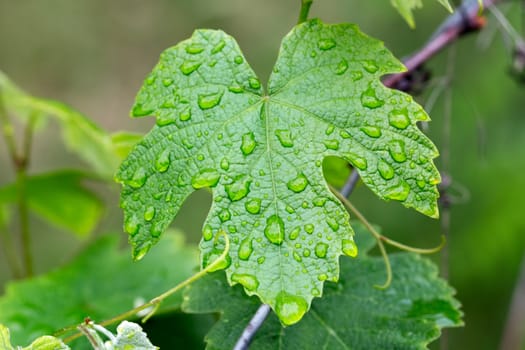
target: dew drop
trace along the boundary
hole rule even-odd
[[[255,276],[248,274],[239,274],[236,273],[232,274],[231,279],[234,282],[239,283],[244,286],[246,290],[251,292],[256,290],[258,288],[259,284],[259,283]]]
[[[262,256],[258,258],[257,261],[258,264],[263,264],[265,260],[265,258],[266,257]]]
[[[345,73],[347,71],[348,67],[348,62],[344,59],[342,59],[338,64],[335,70],[335,72],[337,75],[341,75]]]
[[[146,84],[149,86],[153,85],[153,83],[154,83],[156,79],[156,75],[151,74],[153,75],[148,76],[146,80]]]
[[[317,279],[320,281],[324,281],[328,279],[328,276],[325,274],[322,274],[318,275]]]
[[[255,198],[248,200],[245,204],[245,209],[251,214],[257,214],[260,212],[261,206],[261,200],[257,198]]]
[[[379,127],[371,126],[364,126],[359,129],[368,136],[374,138],[379,138],[382,134],[381,129],[377,128]]]
[[[219,180],[221,175],[214,169],[203,169],[202,171],[191,179],[191,183],[193,188],[198,189],[206,187],[212,187],[216,186]]]
[[[230,164],[227,158],[222,158],[220,162],[220,165],[221,169],[226,170],[228,170],[230,166]]]
[[[326,51],[331,49],[335,47],[336,46],[336,42],[332,39],[328,38],[326,39],[322,39],[318,41],[318,46],[320,50]]]
[[[289,236],[290,240],[296,240],[300,233],[300,227],[297,227],[295,228],[290,232]]]
[[[166,78],[162,80],[162,84],[166,87],[168,87],[173,84],[173,79],[169,78]]]
[[[163,232],[161,223],[157,222],[152,225],[150,229],[150,235],[155,238],[158,238]]]
[[[364,91],[361,95],[361,102],[363,106],[368,108],[373,109],[383,106],[384,102],[377,97],[375,91],[372,87],[369,87],[368,89]]]
[[[145,183],[147,179],[146,170],[141,167],[136,170],[131,179],[126,181],[126,184],[136,189],[141,188]]]
[[[225,186],[225,190],[228,196],[231,201],[237,201],[247,196],[250,191],[251,180],[248,176],[244,175],[240,175],[234,179],[234,182]]]
[[[410,122],[407,109],[402,109],[404,110],[392,110],[389,114],[389,124],[394,127],[398,129],[405,129],[409,126]]]
[[[250,77],[248,81],[249,85],[252,89],[259,89],[261,86],[261,84],[258,78],[254,77]]]
[[[132,236],[136,234],[138,232],[140,221],[139,223],[139,219],[137,216],[133,215],[133,216],[127,218],[124,225],[124,228],[127,233]]]
[[[320,242],[322,243],[318,243],[315,247],[315,255],[319,258],[325,258],[328,250],[328,244],[324,243]]]
[[[314,206],[319,207],[320,207],[324,206],[327,200],[327,198],[325,197],[316,197],[313,201]]]
[[[334,219],[329,217],[326,221],[329,226],[334,232],[338,231],[339,227],[339,223]]]
[[[186,61],[179,67],[179,68],[182,73],[187,76],[191,74],[199,68],[202,64],[202,62]]]
[[[332,140],[325,140],[323,143],[327,149],[338,150],[339,148],[339,141],[335,139],[330,139]]]
[[[357,81],[363,78],[363,73],[360,71],[352,71],[351,73],[351,77],[353,81]]]
[[[312,295],[317,296],[321,295],[320,294],[320,292],[317,288],[313,288],[311,291]]]
[[[227,209],[223,209],[219,212],[218,216],[221,222],[225,222],[231,219],[231,214],[229,210]]]
[[[187,45],[185,49],[187,53],[192,54],[197,54],[201,53],[204,49],[204,46],[200,44],[196,43],[192,43],[194,44]]]
[[[293,254],[293,258],[298,262],[302,262],[302,258],[298,253],[294,251]]]
[[[242,56],[237,56],[234,58],[234,62],[237,64],[239,64],[243,63],[244,60]]]
[[[205,241],[208,241],[212,239],[213,237],[212,229],[210,225],[208,225],[208,224],[204,226],[203,231],[203,237]]]
[[[288,189],[296,193],[302,192],[307,186],[308,185],[308,181],[306,177],[303,173],[299,173],[297,177],[289,181],[287,184]]]
[[[159,115],[158,117],[157,115],[156,124],[158,126],[163,126],[167,125],[172,124],[175,122],[175,118],[171,115]]]
[[[394,170],[389,164],[382,160],[380,160],[377,165],[377,168],[380,175],[383,179],[388,180],[392,179],[395,175]]]
[[[350,162],[353,166],[361,170],[365,170],[367,167],[368,166],[367,161],[366,159],[357,155],[353,153],[345,153],[344,155]]]
[[[399,140],[393,140],[388,143],[388,149],[391,156],[395,161],[400,163],[406,161],[407,157],[405,151],[405,145],[403,141]]]
[[[350,133],[346,132],[348,131],[343,130],[341,132],[340,130],[340,135],[343,139],[347,139],[351,137]]]
[[[356,257],[358,253],[358,249],[354,241],[352,240],[347,239],[343,239],[342,242],[342,250],[343,254],[344,254],[351,257]]]
[[[384,193],[385,198],[395,200],[402,201],[406,200],[408,196],[410,191],[410,187],[409,186],[406,182],[402,181],[401,182],[401,183],[395,186],[386,189],[385,194]]]
[[[151,206],[150,206],[148,207],[147,207],[144,213],[144,220],[149,221],[151,221],[155,215],[155,207]]]
[[[256,140],[255,142],[255,137],[253,132],[248,132],[242,136],[241,149],[241,150],[244,155],[248,155],[252,153],[254,150],[257,144]]]
[[[158,171],[162,173],[166,171],[169,167],[171,162],[170,157],[171,153],[169,149],[165,149],[157,158],[155,163],[155,167]]]
[[[188,107],[181,111],[179,115],[179,119],[182,121],[189,121],[187,120],[191,119],[191,109]]]
[[[288,326],[297,323],[303,316],[306,312],[308,308],[308,303],[301,297],[292,295],[282,290],[276,297],[276,301],[275,310],[283,324]]]
[[[223,40],[220,40],[213,48],[211,51],[212,54],[216,54],[222,51],[226,44],[227,43]]]
[[[364,61],[363,62],[363,66],[366,71],[372,74],[378,71],[379,68],[375,62],[371,60],[366,60]]]
[[[303,250],[303,255],[304,257],[308,257],[312,254],[311,253],[310,249],[306,248]]]
[[[251,238],[246,238],[246,239],[242,241],[239,247],[238,253],[239,259],[244,260],[248,260],[253,251],[252,240]]]
[[[278,139],[280,143],[283,147],[293,147],[293,142],[291,132],[288,130],[277,130],[276,129],[275,134]]]
[[[266,226],[264,230],[264,233],[267,239],[272,243],[278,245],[282,244],[284,237],[284,223],[282,219],[277,215],[273,215],[268,218],[266,222]]]
[[[202,94],[198,95],[198,104],[201,109],[204,110],[212,108],[216,106],[220,103],[223,93],[221,90],[220,92],[208,94]]]
[[[141,103],[136,103],[133,108],[132,113],[133,116],[146,116],[150,115],[154,112],[155,108],[151,107],[147,107],[143,104]]]
[[[325,134],[328,135],[332,134],[334,132],[335,128],[335,126],[334,125],[330,125],[325,131]]]
[[[316,227],[312,224],[308,224],[304,225],[304,227],[305,231],[309,234],[312,234],[315,228]]]
[[[242,93],[244,90],[242,86],[238,85],[232,85],[231,86],[230,85],[228,89],[230,92],[237,93]]]
[[[137,261],[142,259],[146,254],[149,251],[151,244],[146,243],[146,244],[139,249],[135,251],[134,250],[133,256],[134,254],[134,259],[137,260]]]
[[[426,182],[421,178],[417,178],[416,181],[417,186],[421,189],[424,189],[426,185]]]

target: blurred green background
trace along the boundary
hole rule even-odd
[[[34,95],[66,102],[109,131],[128,130],[146,132],[155,123],[153,118],[131,120],[128,115],[136,92],[164,49],[190,36],[195,28],[221,28],[236,38],[250,63],[262,80],[266,80],[276,57],[280,41],[297,20],[299,0],[192,0],[110,0],[0,0],[0,68],[17,84]],[[519,85],[508,73],[512,58],[499,33],[490,36],[498,25],[491,15],[485,32],[466,37],[455,45],[453,56],[446,50],[427,64],[436,82],[444,76],[450,62],[453,66],[451,93],[452,113],[447,117],[444,95],[440,95],[430,112],[432,119],[428,132],[443,154],[450,153],[448,171],[453,180],[452,189],[462,198],[451,210],[451,229],[448,245],[451,284],[458,290],[457,298],[463,303],[466,327],[449,331],[450,349],[495,349],[499,344],[513,289],[525,249],[525,114],[525,85]],[[363,31],[382,40],[400,58],[420,47],[448,13],[434,1],[426,1],[423,9],[416,12],[417,30],[410,30],[388,1],[317,0],[310,14],[327,22],[353,22],[359,24]],[[415,246],[429,247],[437,244],[441,230],[439,221],[426,218],[395,203],[382,203],[364,187],[359,185],[351,199],[371,221],[383,227],[383,232],[391,237]],[[37,272],[41,273],[67,262],[86,242],[34,219],[31,223],[34,237],[33,248]],[[62,167],[83,167],[80,162],[65,150],[57,137],[58,129],[53,126],[36,137],[31,174]],[[200,191],[191,196],[174,224],[187,232],[189,241],[196,243],[211,200],[206,192]],[[104,218],[94,235],[112,230],[120,232],[121,214],[118,208],[118,189],[116,185],[111,193],[100,189],[100,195],[108,204]],[[14,178],[3,140],[0,144],[0,184],[11,182]],[[4,257],[0,254],[0,291],[9,277]],[[424,104],[440,85],[433,84],[421,95],[419,101]],[[522,16],[515,6],[508,11],[511,22],[519,24]],[[485,50],[480,47],[480,41],[491,43]],[[443,158],[437,158],[438,167],[443,165]]]

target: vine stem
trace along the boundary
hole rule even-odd
[[[301,7],[297,24],[299,24],[305,22],[308,18],[310,8],[313,2],[313,0],[301,0]]]
[[[244,330],[241,336],[238,340],[233,349],[234,350],[247,350],[250,343],[256,333],[262,325],[269,314],[271,310],[270,306],[267,304],[262,304],[258,309]]]
[[[27,178],[27,172],[30,156],[36,115],[31,115],[25,127],[24,131],[22,152],[18,153],[14,132],[14,128],[3,103],[0,95],[0,121],[3,135],[7,145],[7,149],[16,173],[16,182],[18,193],[17,204],[19,215],[19,221],[22,245],[22,251],[24,262],[25,271],[25,276],[33,276],[33,261],[31,251],[31,239],[29,227],[29,212],[27,202],[26,186]],[[12,253],[7,254],[9,260],[11,260],[10,265],[15,276],[18,274],[16,264],[9,256],[15,252],[15,248],[10,237],[4,240],[12,246],[4,248],[11,250]],[[5,237],[9,236],[8,232]]]
[[[163,301],[170,296],[204,276],[209,272],[213,271],[223,263],[230,249],[230,242],[226,233],[222,230],[217,233],[216,240],[221,236],[224,236],[225,240],[225,246],[223,251],[220,256],[205,268],[180,283],[174,287],[145,303],[114,317],[98,323],[101,326],[107,326],[134,316],[140,312],[147,309],[151,309],[141,321],[145,322],[154,315]],[[77,325],[61,328],[52,335],[57,337],[71,331],[78,329]],[[68,343],[82,336],[83,332],[82,331],[63,339],[64,343]]]

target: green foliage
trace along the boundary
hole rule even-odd
[[[62,129],[62,135],[65,145],[72,151],[89,164],[96,173],[108,179],[112,177],[114,172],[121,160],[118,156],[110,135],[96,125],[89,119],[66,105],[55,101],[35,97],[26,93],[13,83],[0,71],[0,105],[4,105],[6,109],[23,122],[28,123],[33,123],[38,126],[44,124],[49,117],[55,120]]]
[[[118,250],[118,240],[116,236],[106,236],[96,241],[67,266],[33,279],[8,283],[5,295],[0,298],[0,322],[6,324],[11,330],[15,341],[20,342],[53,332],[67,325],[78,324],[87,316],[96,321],[100,321],[128,310],[156,296],[191,275],[196,264],[196,254],[185,246],[181,236],[169,234],[166,238],[166,243],[156,249],[145,259],[139,263],[133,263],[126,253]],[[182,301],[180,293],[168,299],[161,305],[161,310],[177,309]],[[75,349],[80,349],[83,344],[79,344]]]
[[[98,222],[102,213],[102,203],[93,192],[82,186],[82,181],[93,180],[93,176],[77,171],[66,170],[58,172],[29,176],[26,181],[26,194],[28,204],[32,210],[46,220],[58,226],[69,230],[80,236],[84,236],[90,233]],[[19,196],[18,185],[14,183],[0,188],[0,204],[16,203]]]
[[[417,129],[416,122],[428,120],[427,113],[406,94],[385,88],[378,79],[384,74],[402,71],[403,67],[380,42],[361,33],[356,26],[348,24],[326,25],[317,19],[295,27],[284,39],[266,93],[233,38],[220,31],[197,30],[191,38],[164,52],[139,93],[132,114],[136,116],[156,115],[158,124],[135,148],[121,166],[116,179],[123,184],[121,204],[125,212],[125,229],[129,233],[135,259],[143,257],[168,226],[186,198],[195,189],[211,187],[214,201],[204,227],[201,245],[203,267],[215,260],[223,248],[223,241],[211,239],[220,231],[228,232],[232,247],[224,266],[229,283],[241,283],[249,295],[257,294],[264,303],[270,304],[283,323],[289,325],[298,322],[308,309],[313,297],[320,296],[324,280],[337,281],[339,274],[338,258],[342,253],[354,257],[357,253],[347,215],[342,205],[329,190],[322,176],[322,160],[328,156],[342,157],[359,171],[364,183],[381,198],[396,200],[429,216],[436,217],[439,175],[432,162],[437,153],[435,146]]]
[[[392,285],[386,291],[372,287],[384,279],[384,264],[381,258],[367,255],[366,250],[373,246],[364,228],[355,223],[356,240],[362,251],[357,259],[342,259],[340,281],[336,284],[330,283],[326,284],[323,297],[314,301],[309,312],[300,323],[283,329],[276,316],[271,314],[253,340],[250,349],[356,349],[426,349],[427,345],[438,337],[442,328],[462,326],[459,304],[453,297],[454,291],[437,274],[437,268],[430,261],[412,253],[398,253],[390,255],[394,274]],[[230,288],[222,272],[216,272],[198,281],[186,289],[183,310],[192,313],[221,313],[220,319],[206,337],[207,349],[231,349],[260,304],[257,299],[247,297],[239,287]]]
[[[392,5],[395,7],[411,28],[415,28],[415,23],[412,11],[413,9],[422,7],[422,0],[391,0]],[[452,12],[453,10],[448,0],[436,0],[441,4],[449,11]]]
[[[16,349],[27,350],[69,350],[70,348],[64,344],[63,344],[61,340],[54,337],[48,336],[42,336],[37,339],[27,347],[22,348],[17,346]],[[12,345],[11,346],[9,329],[0,323],[0,350],[16,350]]]
[[[146,335],[138,324],[126,321],[122,321],[117,328],[117,336],[113,335],[110,331],[99,325],[97,325],[91,322],[81,325],[81,328],[84,334],[87,335],[94,350],[156,350],[158,347],[153,346]],[[104,342],[102,339],[101,334],[109,338],[109,340]]]

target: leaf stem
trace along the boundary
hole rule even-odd
[[[10,232],[8,232],[8,227],[0,220],[0,242],[3,248],[7,261],[10,270],[14,278],[21,278],[22,274],[17,257],[15,253],[15,246],[11,236]]]
[[[297,24],[300,24],[304,22],[308,19],[310,8],[313,2],[313,0],[301,0],[301,7]]]
[[[154,307],[142,320],[142,322],[146,322],[158,309],[161,303],[167,298],[205,275],[209,272],[215,270],[224,260],[228,254],[230,247],[230,242],[226,233],[222,230],[217,233],[216,238],[222,235],[225,237],[225,246],[223,251],[219,257],[205,268],[185,280],[174,287],[145,303],[144,304],[127,311],[107,320],[97,323],[101,326],[107,326],[126,319],[130,317],[136,316],[138,312]],[[77,325],[61,328],[52,335],[56,337],[71,331],[77,329]],[[64,339],[63,342],[68,343],[82,336],[82,332],[79,332]]]

